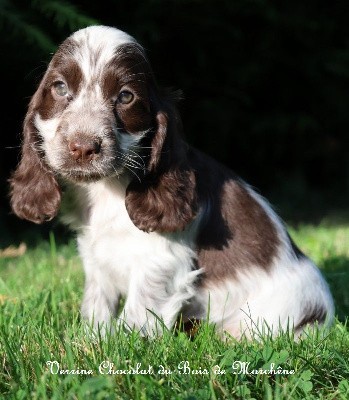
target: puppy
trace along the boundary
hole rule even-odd
[[[329,324],[333,317],[333,303],[328,287],[316,266],[297,248],[288,235],[283,224],[267,202],[231,171],[187,144],[183,139],[181,122],[172,100],[162,95],[156,84],[148,61],[141,46],[129,35],[117,29],[103,26],[92,26],[78,31],[65,40],[54,55],[38,88],[31,100],[24,124],[24,135],[21,160],[10,181],[12,209],[19,217],[38,223],[53,219],[61,209],[61,219],[77,232],[77,241],[86,276],[82,313],[95,326],[107,326],[117,312],[120,296],[126,297],[124,308],[117,318],[129,327],[137,329],[147,336],[159,332],[159,317],[169,329],[181,313],[184,319],[209,319],[218,329],[238,338],[266,328],[272,335],[292,327],[298,335],[309,323]]]

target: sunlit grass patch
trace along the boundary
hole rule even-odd
[[[349,226],[341,225],[337,227],[323,224],[317,227],[309,225],[302,226],[297,229],[291,229],[292,236],[300,247],[323,271],[329,283],[336,302],[336,308],[337,314],[340,320],[344,321],[349,314]]]

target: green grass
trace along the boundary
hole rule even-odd
[[[195,337],[190,339],[183,333],[166,332],[162,337],[151,340],[142,338],[135,332],[129,335],[119,332],[102,339],[87,335],[80,320],[79,310],[83,286],[82,268],[73,243],[56,247],[53,237],[36,248],[30,249],[21,257],[12,259],[0,258],[1,277],[0,282],[0,398],[15,399],[219,399],[349,399],[349,334],[345,316],[349,314],[349,227],[304,226],[290,231],[292,236],[304,251],[313,258],[324,271],[334,293],[339,318],[324,338],[316,332],[295,343],[289,335],[285,334],[275,339],[266,336],[257,341],[220,340],[212,327],[205,324],[201,325]],[[271,366],[295,372],[289,375],[232,373],[234,360],[249,363],[249,372],[260,369],[269,371]],[[103,361],[114,362],[114,370],[132,371],[139,362],[147,374],[122,374],[108,375],[99,373],[99,366]],[[92,375],[52,374],[47,361],[58,361],[61,370],[92,370]],[[197,369],[201,374],[186,373],[178,367],[186,360],[192,372]],[[168,374],[161,374],[161,365],[167,370]],[[217,366],[226,373],[219,375]]]

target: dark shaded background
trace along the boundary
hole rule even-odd
[[[184,101],[179,104],[188,141],[228,165],[270,199],[284,218],[293,221],[319,221],[328,213],[345,211],[349,206],[349,13],[348,2],[306,1],[295,0],[291,2],[239,0],[161,0],[108,0],[91,2],[86,0],[65,2],[49,0],[22,1],[0,0],[0,65],[2,81],[0,180],[0,247],[29,235],[33,238],[51,228],[50,224],[38,230],[34,225],[20,221],[10,214],[7,197],[9,173],[18,163],[21,126],[29,99],[35,89],[56,46],[76,29],[95,23],[116,26],[136,37],[146,49],[160,85],[184,90]]]

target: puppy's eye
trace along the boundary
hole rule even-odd
[[[60,81],[54,83],[53,87],[55,94],[62,97],[67,96],[68,92],[68,88],[67,86],[64,82]]]
[[[134,98],[134,96],[131,92],[127,91],[123,91],[121,92],[120,92],[117,98],[117,102],[123,104],[128,104],[132,102]]]

